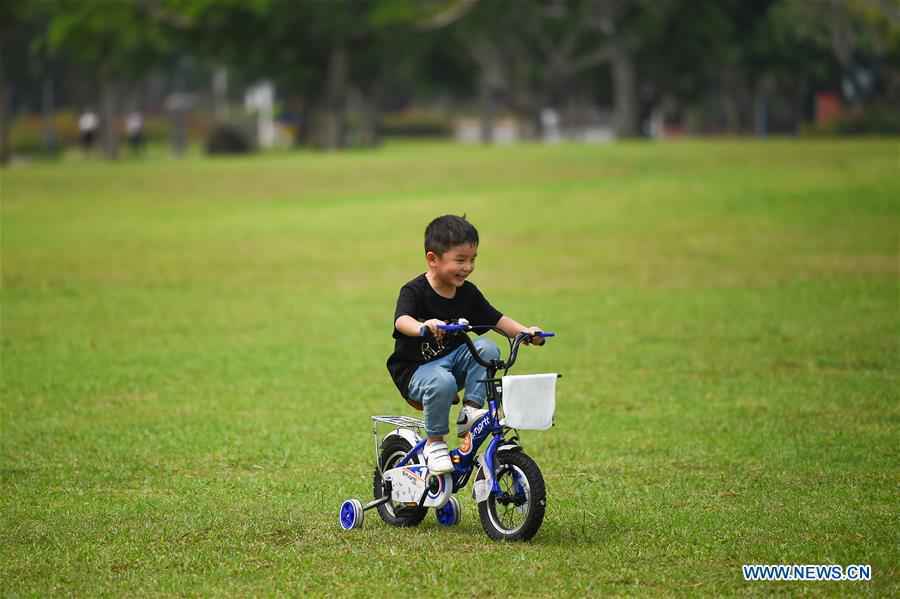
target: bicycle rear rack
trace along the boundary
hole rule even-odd
[[[393,425],[400,428],[419,429],[424,428],[424,422],[422,419],[405,416],[371,416],[373,422],[380,422]]]
[[[381,415],[379,416],[372,416],[373,425],[372,429],[375,453],[375,463],[379,473],[383,475],[381,468],[379,456],[379,450],[381,439],[379,439],[378,428],[379,423],[389,424],[397,428],[402,428],[410,430],[417,434],[424,429],[424,422],[422,419],[405,416],[389,416]]]

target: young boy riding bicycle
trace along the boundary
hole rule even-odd
[[[449,412],[459,390],[465,389],[465,395],[457,423],[457,433],[461,438],[484,413],[485,386],[477,381],[486,379],[486,369],[475,361],[460,338],[447,335],[438,327],[463,317],[476,326],[475,331],[480,335],[494,328],[511,337],[523,332],[532,334],[541,332],[541,327],[527,327],[504,315],[492,306],[473,283],[466,280],[474,270],[479,240],[477,229],[463,217],[444,215],[433,220],[425,230],[425,254],[428,270],[400,288],[394,316],[395,349],[387,361],[387,367],[398,389],[409,404],[424,411],[424,422],[428,439],[423,452],[429,469],[435,473],[451,472],[453,467],[444,438],[449,432]],[[483,360],[498,360],[501,353],[490,339],[480,338],[474,344]],[[532,344],[543,345],[543,337],[533,337]]]

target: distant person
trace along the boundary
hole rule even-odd
[[[127,140],[132,150],[135,154],[139,154],[143,150],[144,138],[143,131],[144,123],[143,118],[141,113],[137,111],[133,111],[127,115],[125,124]]]
[[[543,141],[546,143],[556,143],[561,141],[560,120],[559,114],[554,108],[543,108],[540,113],[540,117],[543,135]]]
[[[87,109],[80,117],[78,122],[81,145],[85,153],[89,152],[92,149],[96,139],[97,131],[99,124],[99,117],[92,111]]]
[[[473,359],[461,338],[447,336],[438,326],[460,318],[468,319],[481,335],[495,327],[510,337],[525,332],[533,335],[542,331],[538,326],[526,327],[506,316],[491,306],[476,286],[467,280],[474,269],[479,240],[477,229],[463,217],[447,215],[433,220],[425,230],[425,256],[428,270],[402,286],[396,305],[394,327],[395,350],[387,362],[387,367],[400,393],[412,406],[423,410],[427,442],[423,451],[428,469],[434,473],[452,472],[453,466],[444,437],[449,431],[449,417],[451,406],[460,389],[465,388],[465,398],[457,422],[457,435],[463,437],[476,422],[486,414],[484,385],[478,382],[486,378],[486,369]],[[501,352],[491,340],[480,338],[474,344],[483,360],[498,360]],[[532,337],[530,343],[543,345],[543,337]]]

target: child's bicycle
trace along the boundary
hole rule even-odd
[[[374,500],[363,505],[358,499],[348,499],[340,506],[339,519],[341,527],[346,530],[363,527],[365,511],[376,507],[383,521],[394,526],[416,526],[425,518],[428,508],[435,508],[438,523],[448,526],[459,524],[462,508],[454,494],[465,486],[475,470],[472,496],[477,503],[482,526],[489,537],[495,540],[528,540],[536,534],[543,521],[546,503],[545,485],[539,466],[522,450],[516,429],[546,430],[551,426],[555,407],[555,387],[558,374],[495,377],[498,371],[507,372],[515,363],[519,346],[536,336],[551,337],[555,333],[521,334],[509,340],[509,359],[488,362],[481,358],[467,332],[474,328],[461,318],[460,323],[440,326],[447,334],[461,334],[473,358],[487,369],[486,388],[487,414],[474,424],[450,455],[455,469],[450,473],[438,475],[429,473],[422,452],[426,439],[419,433],[425,428],[422,420],[405,416],[372,416],[376,463],[373,480]],[[392,429],[379,442],[378,423],[392,425]],[[488,438],[487,450],[479,456],[480,447]]]

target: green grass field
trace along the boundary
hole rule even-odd
[[[611,594],[694,595],[797,593],[898,596],[900,582],[900,142],[728,142],[496,148],[396,144],[374,153],[296,154],[257,158],[130,161],[119,165],[83,160],[2,170],[2,396],[0,554],[2,594],[13,595],[427,595],[506,596]],[[390,529],[369,511],[365,529],[346,533],[338,527],[337,509],[345,497],[371,498],[371,413],[414,414],[396,393],[385,370],[396,292],[423,268],[422,231],[432,216],[466,212],[480,230],[479,266],[472,279],[498,308],[518,320],[558,331],[547,347],[523,351],[516,373],[562,371],[555,428],[521,435],[527,451],[543,468],[549,500],[544,527],[529,544],[497,544],[486,539],[467,487],[461,526],[445,530],[430,515],[418,529]],[[743,582],[741,564],[872,564],[872,582]]]

